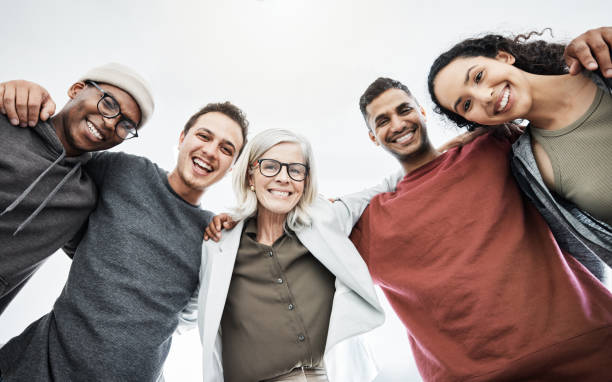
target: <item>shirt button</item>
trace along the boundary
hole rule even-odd
[[[282,284],[283,283],[283,279],[282,278],[278,278],[276,281],[277,284]]]
[[[299,336],[298,334],[297,340],[298,338],[298,342],[303,342],[305,339],[304,335],[300,334]]]
[[[288,307],[289,310],[293,310],[294,309],[294,305],[293,304],[289,304]]]
[[[268,256],[271,257],[273,257],[273,253],[271,250],[269,253],[268,251]]]

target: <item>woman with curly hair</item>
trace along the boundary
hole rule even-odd
[[[479,126],[511,126],[525,120],[529,121],[526,131],[513,145],[512,165],[514,174],[522,189],[535,204],[546,219],[561,246],[573,254],[599,278],[603,279],[603,266],[593,254],[612,266],[612,80],[587,71],[577,76],[570,75],[563,56],[565,45],[530,39],[535,35],[542,36],[537,31],[511,38],[493,34],[462,41],[438,57],[432,65],[428,78],[428,87],[436,111],[460,126],[472,130]],[[577,242],[587,245],[588,251],[578,249]]]

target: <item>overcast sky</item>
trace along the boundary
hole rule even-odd
[[[289,128],[304,134],[313,143],[322,193],[332,197],[368,186],[399,167],[395,160],[371,143],[357,104],[359,96],[378,75],[396,78],[408,85],[427,110],[430,136],[436,146],[458,132],[431,113],[425,79],[430,65],[437,55],[457,41],[483,32],[518,33],[552,27],[555,40],[566,41],[589,29],[610,23],[610,1],[415,1],[328,0],[122,1],[19,0],[3,2],[0,29],[4,47],[0,52],[0,80],[24,78],[42,83],[61,106],[67,101],[66,91],[75,79],[92,67],[112,61],[129,65],[150,79],[156,96],[156,112],[138,139],[121,144],[121,150],[147,157],[169,170],[173,167],[179,133],[189,116],[206,103],[229,100],[246,110],[253,134],[268,128]],[[22,331],[30,323],[50,310],[66,279],[70,260],[63,254],[56,254],[44,265],[0,319],[0,344]],[[383,373],[377,381],[420,381],[410,356],[405,332],[390,310],[387,325],[369,335]],[[167,381],[201,381],[198,330],[176,338],[166,368]],[[204,194],[203,207],[219,213],[233,204],[229,176]]]

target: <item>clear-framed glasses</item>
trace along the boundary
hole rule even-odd
[[[88,80],[84,82],[93,86],[101,92],[102,96],[97,104],[97,109],[102,116],[109,119],[121,116],[121,118],[115,127],[115,134],[123,140],[134,138],[138,136],[136,124],[128,118],[126,118],[122,113],[118,101],[93,81]]]
[[[287,172],[290,178],[296,181],[303,181],[306,177],[308,173],[308,168],[306,165],[299,163],[283,163],[273,159],[258,159],[257,161],[260,173],[264,176],[268,177],[272,177],[277,175],[281,170],[284,165],[287,169]]]

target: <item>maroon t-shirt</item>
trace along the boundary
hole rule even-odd
[[[406,176],[398,185],[396,192],[380,194],[373,199],[352,232],[351,238],[367,263],[374,280],[383,290],[392,306],[408,330],[412,348],[420,373],[426,381],[499,380],[541,381],[548,380],[612,381],[612,295],[574,259],[560,250],[542,217],[522,196],[512,176],[508,162],[510,143],[486,134],[461,148],[451,150]]]

